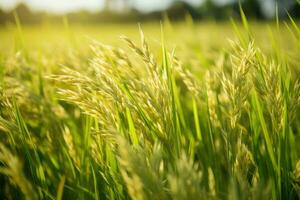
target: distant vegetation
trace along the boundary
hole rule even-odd
[[[239,11],[239,4],[237,0],[223,5],[214,4],[213,1],[208,0],[198,6],[192,6],[189,4],[182,1],[176,1],[167,9],[163,11],[156,11],[148,13],[143,13],[129,5],[128,1],[124,1],[123,8],[122,10],[116,10],[112,9],[114,6],[114,1],[110,1],[106,5],[103,10],[93,13],[83,10],[66,14],[65,14],[70,22],[83,23],[101,23],[120,22],[147,21],[160,20],[166,17],[170,18],[172,20],[183,20],[187,15],[191,16],[194,20],[209,19],[222,20],[232,18],[240,18]],[[63,15],[44,12],[34,12],[25,4],[21,3],[15,7],[15,9],[8,11],[0,10],[0,24],[10,23],[14,22],[14,11],[18,14],[22,22],[23,23],[32,24],[36,24],[44,22],[56,22],[61,21]],[[273,18],[272,14],[264,12],[262,1],[254,0],[245,0],[240,3],[249,19],[250,18],[261,20]],[[287,12],[295,18],[300,16],[300,6],[288,0],[289,1],[278,1],[278,15],[281,19],[287,17]],[[270,1],[275,9],[275,1]]]

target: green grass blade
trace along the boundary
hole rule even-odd
[[[196,130],[197,140],[201,141],[202,139],[202,137],[200,125],[198,114],[198,110],[196,101],[194,97],[193,96],[192,102],[193,106],[193,110],[194,120]]]
[[[254,106],[255,109],[257,113],[258,117],[262,130],[263,135],[265,140],[266,145],[268,154],[272,164],[274,170],[277,174],[279,172],[277,166],[273,149],[273,147],[270,136],[267,126],[267,125],[264,118],[262,109],[256,92],[254,92],[253,96],[255,105]]]
[[[56,200],[62,200],[63,198],[63,193],[66,177],[64,176],[62,176],[58,186],[57,191]]]
[[[129,109],[127,108],[126,107],[126,112],[127,120],[129,128],[129,132],[132,144],[134,145],[138,145],[139,143],[138,138],[136,132],[136,131],[132,117]]]

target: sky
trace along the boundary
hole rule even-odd
[[[104,6],[103,0],[0,0],[0,7],[8,10],[14,8],[15,5],[21,2],[23,2],[30,6],[31,9],[36,10],[45,10],[50,12],[61,13],[78,10],[83,9],[91,11],[96,11],[101,10]],[[155,10],[162,10],[169,6],[173,0],[131,0],[134,7],[142,11],[147,12]],[[185,0],[185,1],[194,5],[199,4],[205,0]],[[214,0],[222,4],[233,0]]]

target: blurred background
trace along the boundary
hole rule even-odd
[[[185,19],[187,15],[196,20],[210,19],[211,20],[227,20],[231,18],[239,18],[239,4],[242,6],[247,17],[257,20],[267,20],[274,19],[277,12],[279,18],[286,18],[288,13],[295,18],[300,18],[300,12],[299,5],[296,0],[205,0],[0,0],[0,24],[7,24],[14,23],[14,12],[16,12],[21,20],[23,24],[37,24],[47,22],[61,22],[62,16],[67,16],[69,23],[96,23],[131,22],[158,21],[167,18],[173,21],[179,21]]]
[[[242,28],[240,12],[240,5],[250,23],[251,31],[260,47],[265,50],[272,49],[268,38],[273,35],[277,36],[276,43],[282,42],[282,48],[292,50],[294,46],[291,37],[291,32],[287,25],[290,23],[289,14],[297,23],[300,16],[300,5],[298,0],[0,0],[0,59],[5,55],[14,54],[21,50],[25,52],[35,52],[54,57],[56,63],[65,63],[57,58],[65,59],[69,57],[64,55],[72,50],[72,55],[76,52],[83,57],[90,52],[89,46],[92,40],[96,40],[102,43],[120,46],[125,45],[120,38],[123,34],[136,42],[140,41],[138,25],[140,23],[145,34],[149,41],[150,47],[155,50],[160,49],[161,25],[162,22],[167,45],[171,48],[176,48],[177,53],[191,62],[200,62],[202,66],[209,66],[217,54],[229,45],[228,40],[238,39],[236,31],[248,32]],[[280,17],[280,29],[276,29],[276,16]],[[191,63],[192,67],[199,64]]]

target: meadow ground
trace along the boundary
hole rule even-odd
[[[241,23],[219,22],[207,22],[195,23],[187,19],[187,22],[173,23],[166,21],[162,23],[125,24],[75,25],[65,22],[61,25],[45,24],[37,26],[23,26],[17,23],[0,27],[0,199],[8,199],[190,199],[300,199],[300,135],[300,84],[299,80],[300,64],[300,30],[294,21],[279,22],[247,22]]]

